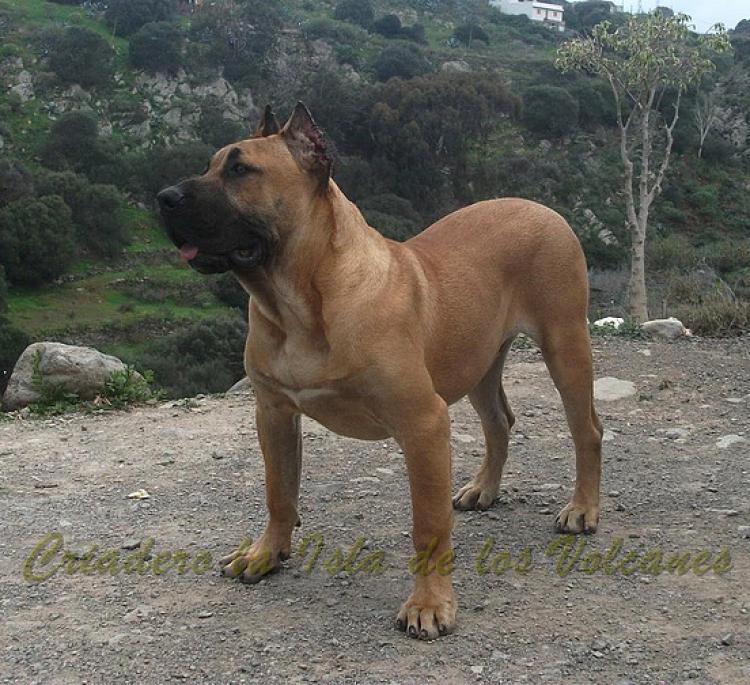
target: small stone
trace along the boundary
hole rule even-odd
[[[734,642],[734,636],[732,633],[728,633],[721,638],[721,644],[725,646],[731,646]]]
[[[730,434],[720,437],[716,442],[716,446],[720,449],[726,449],[731,447],[735,445],[747,442],[746,438],[739,435],[734,434]]]
[[[738,532],[743,538],[750,539],[750,526],[744,525],[742,526],[738,526]]]
[[[124,550],[131,551],[137,549],[142,545],[141,540],[135,539],[128,539],[122,544],[121,548]]]
[[[471,672],[476,675],[480,675],[482,674],[484,670],[484,666],[482,665],[474,665],[470,667]]]
[[[619,491],[615,490],[612,490],[608,492],[608,496],[611,498],[615,498],[619,497],[621,493]]]
[[[144,489],[140,489],[135,491],[128,494],[127,497],[129,499],[144,500],[150,498],[150,494]]]
[[[198,618],[203,619],[209,618],[213,616],[214,615],[212,611],[203,611],[198,614]]]
[[[473,443],[476,439],[472,436],[468,434],[460,433],[455,433],[453,436],[456,441],[465,444]]]
[[[612,377],[604,377],[595,380],[594,385],[594,395],[596,400],[603,401],[617,401],[631,397],[636,394],[636,387],[633,382]]]

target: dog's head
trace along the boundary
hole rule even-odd
[[[290,232],[295,230],[311,200],[328,189],[332,162],[327,152],[322,133],[303,104],[299,102],[287,124],[281,129],[271,109],[267,107],[259,125],[252,137],[224,147],[215,154],[203,175],[184,180],[159,192],[157,197],[167,232],[185,260],[200,273],[218,273],[233,270],[244,274],[260,267],[268,267]]]

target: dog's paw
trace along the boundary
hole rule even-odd
[[[585,533],[595,533],[598,527],[599,515],[599,508],[595,506],[589,506],[579,505],[573,500],[561,510],[556,519],[555,523],[556,531],[560,533],[570,533],[574,534]]]
[[[449,579],[430,576],[425,579],[418,579],[417,586],[411,596],[402,604],[397,619],[397,627],[412,638],[428,640],[446,635],[455,629],[457,606],[454,592]]]
[[[472,480],[461,488],[453,498],[452,502],[455,509],[462,510],[485,510],[491,507],[497,499],[499,487],[498,485],[488,485]]]
[[[253,584],[259,582],[263,577],[278,570],[282,560],[288,556],[267,547],[260,540],[254,544],[248,547],[241,546],[235,551],[220,559],[221,574],[226,577],[239,579],[242,583]]]

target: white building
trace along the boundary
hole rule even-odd
[[[564,18],[564,7],[559,5],[548,2],[543,2],[536,0],[490,0],[490,5],[499,8],[503,14],[518,15],[526,15],[533,21],[541,22],[552,28],[562,31],[565,29]]]

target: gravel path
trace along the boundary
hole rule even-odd
[[[81,683],[141,682],[252,683],[322,682],[335,683],[750,683],[750,339],[724,342],[688,341],[672,344],[608,339],[595,342],[596,373],[634,382],[635,396],[597,404],[606,429],[601,532],[584,540],[578,563],[566,573],[560,550],[548,557],[554,516],[568,498],[574,471],[572,447],[557,394],[535,349],[512,352],[506,375],[506,390],[518,419],[498,505],[487,513],[457,513],[455,531],[460,617],[456,634],[430,644],[407,639],[394,628],[396,610],[409,591],[410,528],[408,490],[402,456],[394,442],[366,443],[340,438],[307,421],[300,529],[296,543],[311,535],[307,556],[293,555],[282,572],[250,588],[217,576],[215,561],[244,538],[260,533],[264,521],[263,470],[253,425],[252,397],[204,398],[121,413],[0,422],[0,683]],[[479,423],[467,402],[452,410],[455,487],[464,483],[480,463],[483,445]],[[27,563],[34,546],[54,531],[62,535],[64,548],[83,557],[41,583],[23,577],[44,576],[60,564],[61,554]],[[355,562],[382,563],[380,574],[337,572],[336,547],[345,556],[361,535],[361,548]],[[151,556],[146,573],[111,573],[128,556],[147,551]],[[686,573],[655,573],[661,561],[662,567],[675,552],[691,554]],[[620,544],[618,555],[597,571],[594,553]],[[495,544],[476,572],[476,559],[491,537]],[[143,488],[149,499],[127,498]]]

